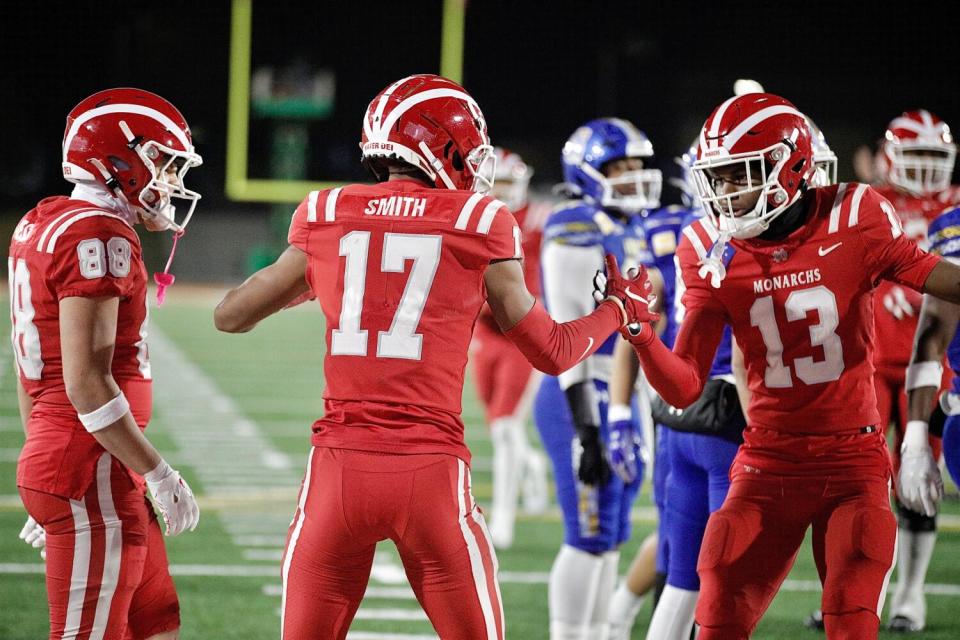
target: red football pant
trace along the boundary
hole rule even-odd
[[[699,640],[734,640],[747,639],[789,572],[808,527],[813,526],[813,552],[823,588],[822,608],[827,635],[832,640],[876,640],[879,630],[879,618],[895,556],[897,525],[889,505],[889,486],[881,476],[832,475],[824,477],[795,477],[763,475],[740,471],[735,474],[725,503],[708,521],[698,563],[701,591],[695,616],[701,627]]]
[[[471,353],[475,382],[478,396],[485,409],[488,426],[503,417],[523,417],[532,402],[533,392],[532,378],[534,373],[533,367],[511,341],[500,334],[495,334],[488,330],[481,331],[478,327],[475,337],[475,343],[479,348]]]
[[[20,487],[19,492],[28,513],[44,527],[46,534],[46,577],[50,619],[50,640],[141,640],[163,632],[178,629],[180,625],[178,598],[170,575],[162,534],[152,508],[120,463],[104,452],[97,464],[95,479],[81,500],[73,500]]]
[[[470,491],[470,471],[463,461],[446,454],[398,455],[316,447],[312,448],[282,563],[283,597],[281,608],[281,634],[283,640],[344,639],[365,591],[377,542],[390,538],[395,543],[416,596],[440,637],[446,640],[503,640],[504,622],[498,583],[496,557],[481,513]]]
[[[895,479],[899,470],[900,458],[900,452],[907,421],[907,398],[905,390],[905,367],[878,364],[874,376],[874,380],[880,417],[880,426],[885,431],[893,421],[896,434],[891,453]],[[935,460],[939,460],[942,449],[942,439],[932,435],[928,439]],[[946,367],[941,390],[948,389],[952,378],[952,371]]]

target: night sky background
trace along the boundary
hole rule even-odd
[[[852,179],[850,156],[858,145],[876,142],[888,121],[907,108],[926,107],[960,129],[957,22],[947,3],[807,2],[506,2],[471,0],[467,8],[463,82],[484,110],[494,142],[518,149],[536,170],[535,182],[544,186],[560,180],[559,153],[564,140],[583,120],[611,114],[632,120],[652,138],[661,169],[674,174],[672,159],[686,148],[713,107],[730,95],[735,78],[750,77],[794,102],[820,125],[840,159],[840,179]],[[0,116],[0,216],[18,216],[41,196],[66,192],[58,165],[65,114],[86,95],[111,86],[135,86],[157,92],[175,103],[190,121],[205,166],[190,173],[190,186],[204,193],[203,206],[230,207],[223,193],[230,22],[229,1],[160,2],[6,2],[0,12],[3,93]],[[336,103],[331,118],[311,124],[308,178],[364,179],[357,145],[362,114],[369,100],[384,86],[405,74],[439,71],[441,0],[414,2],[291,2],[254,0],[252,67],[299,62],[336,73]],[[269,121],[251,120],[249,176],[268,177]]]

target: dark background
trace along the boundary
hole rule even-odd
[[[712,108],[729,95],[735,78],[748,76],[790,99],[820,125],[840,159],[840,179],[852,178],[850,158],[855,146],[879,139],[887,122],[906,108],[925,107],[960,127],[956,20],[948,3],[806,2],[508,2],[472,0],[467,9],[463,82],[484,109],[494,142],[518,149],[536,169],[535,182],[545,185],[559,180],[559,151],[565,138],[585,119],[613,114],[632,120],[652,137],[661,169],[672,171],[671,159],[687,146]],[[18,216],[40,196],[67,191],[59,172],[59,149],[66,112],[86,95],[108,86],[129,85],[156,91],[176,104],[190,121],[205,166],[190,173],[190,186],[204,193],[202,207],[229,208],[223,192],[230,21],[229,1],[160,2],[6,2],[0,12],[2,100],[0,107],[0,213]],[[363,179],[357,146],[361,117],[368,101],[387,83],[412,72],[438,72],[441,0],[417,2],[254,2],[253,66],[301,61],[337,72],[336,103],[332,118],[312,125],[308,178]],[[249,174],[267,178],[270,122],[251,120]]]

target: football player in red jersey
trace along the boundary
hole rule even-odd
[[[534,512],[544,511],[547,501],[546,457],[530,445],[526,432],[526,421],[540,377],[523,355],[502,333],[489,307],[485,304],[476,324],[470,354],[477,394],[484,408],[493,447],[493,492],[491,504],[489,530],[494,546],[501,549],[509,548],[513,542],[517,505],[522,486],[526,508]],[[539,257],[544,221],[551,208],[528,201],[528,184],[533,171],[517,153],[495,146],[497,165],[492,195],[500,200],[513,212],[522,231],[523,269],[527,288],[535,297],[540,298],[540,274]]]
[[[30,518],[25,537],[37,539],[42,527],[46,545],[46,569],[51,639],[177,639],[179,606],[158,521],[144,494],[144,481],[163,517],[168,536],[197,527],[199,507],[186,483],[163,459],[142,433],[151,416],[151,375],[147,347],[146,272],[134,223],[143,223],[148,229],[182,231],[200,195],[183,187],[187,169],[200,164],[186,121],[176,108],[161,97],[145,91],[125,88],[101,91],[80,102],[68,115],[63,144],[63,175],[76,186],[70,196],[44,198],[17,224],[8,255],[13,345],[19,371],[18,396],[26,439],[17,467],[17,486]],[[187,199],[190,208],[178,224],[173,198]]]
[[[535,367],[554,376],[592,354],[625,321],[626,311],[639,303],[613,284],[593,314],[564,324],[555,323],[525,287],[520,226],[505,204],[486,195],[494,175],[493,154],[482,113],[474,99],[458,84],[435,75],[414,75],[391,84],[372,100],[364,117],[361,148],[364,162],[381,183],[311,192],[293,214],[288,247],[278,260],[227,294],[215,311],[215,324],[223,331],[240,332],[313,291],[326,317],[325,415],[313,424],[312,449],[283,560],[282,638],[344,638],[366,588],[377,541],[394,540],[415,593],[440,636],[446,639],[503,639],[504,626],[495,555],[485,524],[470,490],[469,452],[462,437],[461,398],[469,341],[485,299],[505,334]]]
[[[880,155],[885,172],[885,183],[876,190],[893,205],[901,220],[906,235],[925,247],[927,227],[946,208],[960,202],[960,188],[950,184],[957,151],[949,127],[940,118],[925,109],[905,112],[891,121],[886,130]],[[907,397],[905,391],[905,374],[910,358],[920,310],[921,294],[886,280],[877,287],[875,325],[878,340],[874,360],[876,368],[875,379],[881,427],[885,429],[893,421],[896,428],[895,445],[893,449],[895,476],[900,462],[899,454],[907,420]],[[936,540],[936,518],[906,508],[898,501],[898,543],[897,582],[890,603],[890,629],[904,631],[919,631],[925,626],[924,581]],[[935,458],[939,458],[941,442],[940,438],[930,437],[930,444]]]
[[[822,607],[828,636],[852,639],[875,638],[894,555],[897,527],[888,502],[889,459],[879,420],[872,377],[873,287],[882,278],[953,301],[960,300],[960,268],[924,252],[905,235],[893,207],[870,187],[853,183],[814,188],[808,184],[815,171],[809,131],[803,115],[788,101],[770,94],[749,94],[727,100],[712,113],[701,132],[699,154],[694,167],[700,196],[717,226],[695,223],[687,227],[677,253],[686,290],[682,299],[687,312],[672,352],[660,342],[641,309],[635,334],[627,332],[651,384],[671,406],[687,407],[701,392],[725,324],[730,324],[744,355],[751,394],[748,427],[731,471],[732,484],[725,503],[709,519],[697,567],[702,586],[696,614],[702,640],[747,638],[788,573],[808,527],[812,526],[814,555],[824,588]],[[644,287],[647,274],[641,270],[631,287]]]

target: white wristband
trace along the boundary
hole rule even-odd
[[[935,361],[913,362],[907,367],[905,381],[905,390],[908,392],[921,387],[932,387],[939,388],[941,383],[943,370],[942,363]]]
[[[611,404],[608,409],[608,423],[619,421],[630,420],[632,415],[632,411],[630,405],[620,404]]]
[[[89,413],[83,414],[78,414],[78,417],[85,428],[88,432],[93,433],[109,426],[116,422],[129,412],[130,406],[122,391],[120,394],[97,409]]]

